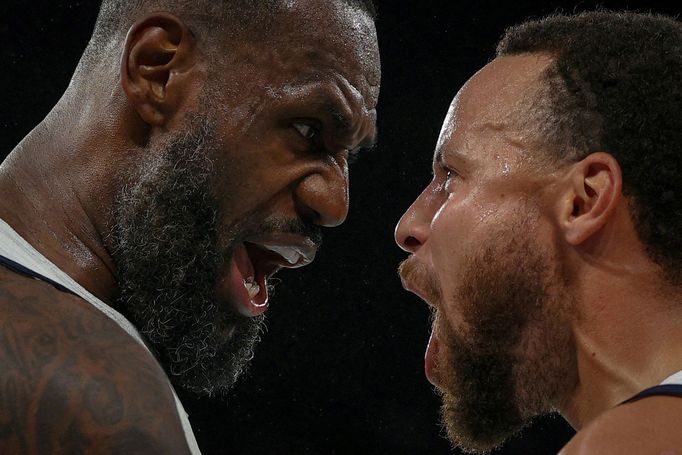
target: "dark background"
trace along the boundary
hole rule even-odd
[[[380,11],[378,29],[382,58],[383,81],[379,108],[380,147],[360,159],[351,170],[351,211],[346,225],[326,233],[325,245],[312,266],[279,276],[284,279],[268,313],[268,329],[259,345],[249,376],[242,379],[225,402],[182,396],[204,454],[394,453],[398,454],[447,453],[451,451],[438,425],[439,401],[423,374],[423,356],[429,332],[428,311],[421,301],[402,290],[395,269],[405,256],[392,241],[395,222],[430,178],[430,156],[449,102],[461,85],[493,56],[495,44],[506,26],[557,11],[580,11],[601,6],[680,14],[664,2],[628,1],[480,1],[378,0]],[[0,88],[1,159],[44,117],[63,92],[92,29],[98,8],[98,1],[36,1],[0,0]],[[494,454],[554,454],[574,433],[559,416],[538,419],[534,425]]]

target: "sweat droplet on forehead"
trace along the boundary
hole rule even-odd
[[[545,156],[538,152],[538,144],[542,144],[537,132],[527,127],[532,121],[530,107],[541,82],[538,78],[552,62],[551,58],[541,55],[502,57],[496,59],[477,72],[458,92],[450,106],[440,134],[436,151],[447,162],[456,155],[475,161],[482,167],[493,173],[505,176],[509,176],[522,167],[523,162],[530,163],[541,159]]]

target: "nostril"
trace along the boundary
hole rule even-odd
[[[300,199],[295,199],[295,207],[296,211],[301,219],[305,222],[312,225],[321,225],[321,215],[319,212],[308,205],[304,204]]]
[[[408,236],[403,242],[405,247],[410,250],[413,250],[420,246],[421,246],[421,242],[416,238],[412,236]]]

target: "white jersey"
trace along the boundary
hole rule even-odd
[[[682,370],[681,370],[668,377],[661,382],[660,385],[682,385]]]
[[[150,356],[152,356],[136,328],[122,315],[100,300],[84,288],[34,248],[25,240],[10,226],[0,218],[0,255],[5,257],[55,282],[79,296],[110,318],[148,351]],[[168,385],[173,395],[188,447],[193,455],[200,455],[200,451],[186,413],[169,380]]]

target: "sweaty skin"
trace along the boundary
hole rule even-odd
[[[553,62],[548,55],[527,54],[497,58],[469,80],[453,101],[444,124],[433,161],[434,179],[406,212],[396,228],[396,242],[411,255],[401,268],[404,287],[422,297],[435,310],[436,318],[425,361],[427,376],[442,391],[445,402],[443,418],[452,440],[472,450],[486,450],[500,443],[535,415],[558,410],[578,432],[561,454],[681,453],[682,449],[682,400],[674,397],[652,397],[619,407],[622,402],[682,369],[682,318],[679,295],[662,284],[660,269],[651,261],[636,233],[627,198],[623,195],[621,167],[607,151],[597,151],[578,161],[552,166],[537,129],[533,130],[528,101],[541,92],[542,74]],[[486,359],[500,360],[491,365]],[[491,370],[478,371],[482,365]]]
[[[188,117],[214,108],[215,138],[209,157],[213,165],[211,192],[218,202],[219,226],[249,229],[275,219],[301,221],[317,227],[335,227],[345,220],[348,209],[348,155],[374,142],[380,70],[375,27],[370,17],[345,2],[289,1],[274,21],[267,40],[226,41],[222,62],[214,62],[180,17],[159,11],[139,18],[113,55],[96,62],[95,76],[77,71],[69,88],[50,114],[21,142],[0,167],[0,216],[33,246],[86,289],[117,310],[117,271],[110,252],[112,209],[116,196],[142,155],[161,148],[171,135],[181,135]],[[115,323],[81,299],[0,267],[0,453],[188,453],[164,368]],[[229,305],[249,316],[265,310],[253,307],[230,281],[229,261],[216,278],[215,296],[220,305]],[[234,230],[220,231],[219,245],[230,245]],[[220,71],[208,71],[220,63]],[[278,242],[294,242],[290,236]]]

